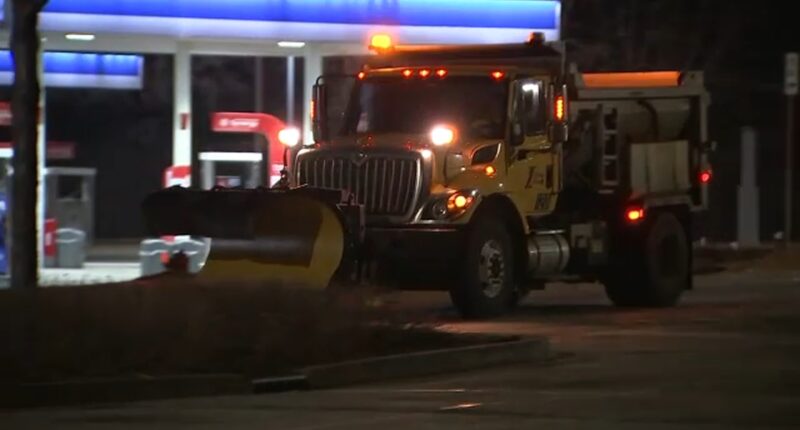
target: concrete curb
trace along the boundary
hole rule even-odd
[[[501,365],[530,362],[542,362],[550,358],[549,343],[546,338],[530,338],[521,340],[502,341],[471,346],[393,355],[308,367],[293,375],[247,381],[239,375],[227,374],[102,379],[98,380],[29,384],[0,387],[0,409],[82,405],[86,404],[230,395],[238,395],[328,388],[394,379],[409,378],[459,372]]]
[[[122,378],[69,382],[25,384],[0,388],[0,408],[18,408],[75,405],[94,403],[120,402],[177,398],[212,396],[252,393],[250,384],[239,375],[225,374],[174,376],[146,378]]]
[[[312,366],[302,370],[307,386],[312,389],[325,388],[394,379],[420,377],[448,373],[453,373],[501,365],[529,362],[542,362],[550,358],[549,343],[545,337],[538,337],[505,342],[501,342],[465,347],[411,353],[350,361],[328,365]]]

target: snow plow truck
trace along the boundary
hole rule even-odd
[[[211,238],[211,251],[199,276],[292,282],[321,287],[369,281],[404,289],[437,289],[449,291],[453,303],[465,318],[491,317],[507,311],[530,291],[544,288],[548,282],[596,282],[603,285],[611,302],[619,306],[672,306],[692,284],[692,215],[705,208],[712,171],[706,155],[714,148],[707,135],[707,111],[710,101],[700,72],[657,71],[653,72],[583,73],[567,62],[564,50],[535,33],[528,42],[508,45],[454,46],[393,46],[387,36],[373,38],[373,52],[357,75],[323,75],[315,82],[312,105],[313,145],[291,148],[289,166],[278,186],[268,189],[166,189],[150,195],[143,204],[147,228],[152,235],[190,235]]]

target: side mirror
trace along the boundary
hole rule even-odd
[[[327,141],[329,138],[329,132],[325,120],[326,111],[325,107],[327,102],[327,91],[325,85],[318,82],[313,87],[312,105],[311,110],[312,130],[314,141],[319,142]]]

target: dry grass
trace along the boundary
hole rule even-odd
[[[281,374],[300,366],[416,350],[467,344],[467,339],[380,316],[376,310],[363,305],[363,297],[355,292],[334,303],[323,292],[280,286],[234,283],[207,283],[184,278],[173,278],[89,287],[39,289],[31,293],[0,291],[0,381],[36,381],[115,376],[230,372],[253,376]]]

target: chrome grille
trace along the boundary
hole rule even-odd
[[[314,152],[302,155],[297,162],[296,172],[299,185],[307,185],[312,187],[344,190],[352,193],[354,200],[365,206],[368,215],[393,216],[408,216],[415,207],[421,183],[420,160],[415,156],[405,156],[374,154],[365,155],[361,158],[351,154],[318,154]]]

